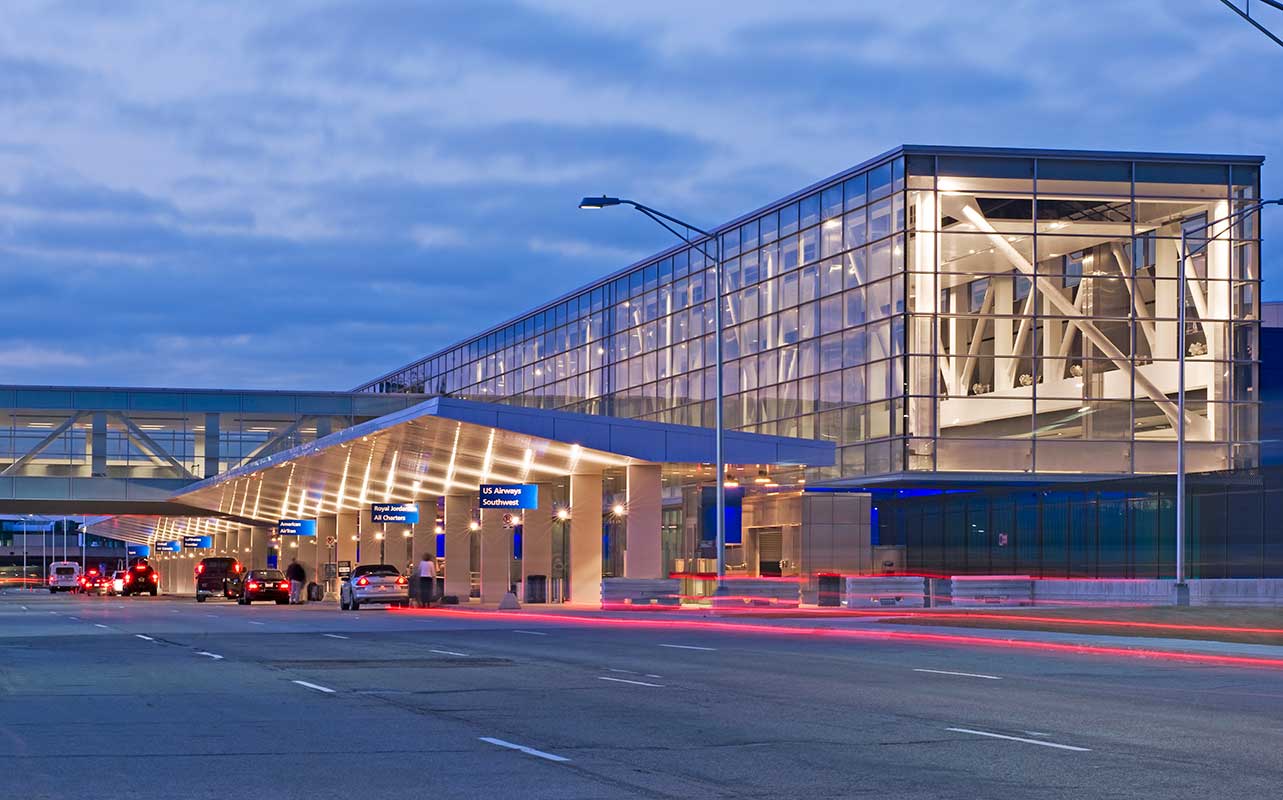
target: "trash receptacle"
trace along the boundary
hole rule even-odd
[[[842,596],[842,576],[833,574],[820,574],[818,578],[818,605],[822,607],[840,607]]]
[[[525,580],[525,603],[547,603],[547,576],[543,575],[528,575]]]

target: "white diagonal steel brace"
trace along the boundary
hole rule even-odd
[[[30,450],[0,472],[0,476],[7,476],[14,475],[72,427],[78,421],[87,415],[88,411],[81,411],[76,413],[52,430]]]
[[[1045,277],[1036,274],[1033,265],[1000,234],[977,208],[974,198],[957,197],[963,216],[979,230],[987,235],[993,245],[1004,253],[1012,264],[1033,279],[1039,292],[1119,369],[1131,374],[1135,385],[1143,391],[1176,427],[1179,419],[1177,407],[1157,385],[1133,366],[1125,354],[1097,329],[1091,320],[1080,313],[1074,303],[1065,296],[1062,290]],[[1207,419],[1187,411],[1186,422],[1200,440],[1210,437],[1210,425]]]

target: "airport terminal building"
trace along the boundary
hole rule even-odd
[[[97,531],[153,541],[180,525],[205,525],[230,552],[281,544],[253,531],[285,517],[317,518],[316,563],[343,557],[348,540],[368,548],[362,508],[377,497],[436,508],[404,536],[413,549],[435,536],[456,590],[535,573],[565,584],[573,601],[603,577],[703,576],[712,556],[712,448],[717,257],[723,270],[725,420],[732,432],[727,572],[745,578],[879,572],[1145,578],[1173,575],[1174,501],[1181,373],[1190,493],[1190,577],[1283,577],[1283,498],[1270,445],[1270,369],[1260,361],[1273,330],[1261,328],[1259,216],[1241,211],[1259,200],[1261,157],[902,146],[711,230],[714,238],[683,243],[345,393],[223,393],[9,387],[0,501],[11,511],[98,513]],[[504,480],[540,483],[541,508],[499,528],[475,507],[478,486]],[[576,577],[599,548],[603,562]]]

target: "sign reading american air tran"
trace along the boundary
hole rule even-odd
[[[317,535],[317,522],[313,519],[279,519],[276,528],[277,535],[282,535],[305,536],[313,537]]]
[[[479,509],[497,509],[520,510],[534,509],[538,508],[537,485],[533,484],[514,484],[510,485],[481,485],[479,489]]]

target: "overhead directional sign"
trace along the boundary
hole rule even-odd
[[[538,508],[537,485],[533,484],[512,484],[510,485],[482,485],[479,489],[479,509],[534,509]]]
[[[161,542],[156,542],[155,545],[156,550],[160,552],[180,552],[182,548],[182,543],[178,541],[163,541]]]
[[[127,558],[144,558],[150,556],[150,549],[149,545],[130,544],[126,545]]]
[[[183,535],[181,544],[183,548],[190,549],[207,549],[213,547],[212,536],[208,535]]]
[[[276,527],[276,535],[309,536],[315,537],[317,534],[317,522],[313,519],[280,519]]]
[[[417,503],[394,504],[390,503],[372,503],[371,508],[371,522],[376,523],[390,523],[413,524],[419,522],[419,507]]]

